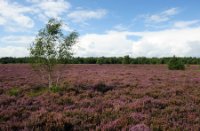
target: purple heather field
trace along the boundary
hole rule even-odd
[[[176,71],[168,70],[167,65],[68,65],[62,70],[62,74],[60,82],[60,91],[50,91],[48,88],[48,83],[46,79],[39,75],[32,69],[30,65],[23,64],[7,65],[0,65],[0,130],[74,130],[120,130],[143,131],[148,131],[153,130],[157,131],[164,130],[191,130],[196,131],[200,130],[200,73],[199,66],[189,66],[183,71]]]

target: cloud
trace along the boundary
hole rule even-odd
[[[28,0],[26,1],[32,3],[32,7],[36,9],[38,17],[41,18],[46,21],[46,19],[53,17],[56,18],[61,18],[59,17],[68,11],[69,8],[70,10],[71,5],[70,3],[64,0]]]
[[[194,20],[190,21],[179,21],[175,22],[173,26],[176,28],[184,28],[196,25],[198,25],[200,22],[199,20]]]
[[[28,16],[27,13],[31,13],[33,11],[32,8],[27,7],[17,4],[19,3],[13,2],[13,3],[7,0],[1,0],[0,3],[0,25],[4,26],[8,31],[16,31],[21,30],[25,28],[32,28],[34,26],[34,22],[31,17]]]
[[[34,38],[33,36],[19,35],[17,36],[11,35],[9,36],[1,37],[0,42],[1,43],[3,44],[0,44],[0,57],[21,57],[28,56],[29,54],[29,53],[28,49],[31,43],[33,42]]]
[[[195,43],[196,48],[200,47],[200,27],[197,28],[193,28],[177,29],[171,29],[153,32],[144,32],[139,35],[142,37],[140,40],[136,41],[133,42],[133,55],[136,56],[159,57],[170,56],[176,55],[177,56],[195,56],[199,53],[194,51],[197,51],[193,49]]]
[[[34,37],[32,36],[16,36],[12,35],[14,36],[9,36],[1,37],[0,42],[4,44],[0,44],[0,57],[22,57],[27,56],[29,55],[29,51],[28,50],[29,46],[34,39]]]
[[[11,32],[27,31],[27,29],[30,29],[34,27],[35,23],[35,21],[33,20],[38,19],[44,21],[42,22],[47,22],[49,18],[53,18],[52,17],[56,18],[61,19],[61,16],[65,14],[69,9],[71,6],[72,5],[68,2],[64,0],[25,0],[31,5],[22,5],[22,4],[18,2],[19,3],[9,0],[0,0],[0,26],[2,26],[6,31]],[[66,25],[65,28],[66,30]]]
[[[74,30],[66,24],[63,24],[62,27],[63,30],[68,32],[72,32]]]
[[[80,37],[79,42],[76,46],[74,50],[76,56],[81,56],[85,57],[90,56],[121,56],[130,54],[132,51],[132,41],[128,39],[124,32],[119,32],[111,31],[104,34],[87,34]]]
[[[93,33],[91,34],[87,34],[80,36],[79,41],[73,49],[76,56],[86,57],[91,56],[107,56],[105,57],[114,56],[122,56],[129,55],[133,57],[138,57],[142,56],[151,57],[163,57],[176,55],[177,56],[193,56],[200,57],[199,51],[200,47],[200,27],[190,27],[185,28],[179,28],[169,29],[157,31],[141,32],[119,31],[109,31],[105,33],[101,34],[97,34]],[[30,42],[31,36],[18,36],[18,38],[13,36],[2,37],[2,41],[9,41],[2,47],[0,47],[0,57],[5,56],[25,56],[29,54],[27,49]],[[12,45],[12,41],[14,44]]]
[[[104,17],[107,13],[107,11],[103,9],[99,9],[95,10],[77,10],[72,12],[68,14],[68,17],[74,21],[75,22],[81,23],[91,19],[100,19]]]
[[[18,47],[12,46],[9,46],[5,47],[0,47],[0,57],[21,57],[28,56],[29,52],[28,51],[25,47]]]
[[[80,39],[79,43],[74,50],[77,57],[78,56],[85,56],[83,57],[92,56],[119,56],[130,55],[134,57],[146,56],[147,57],[163,57],[176,55],[177,56],[200,56],[199,52],[200,46],[200,26],[195,28],[173,29],[162,30],[158,31],[144,32],[138,32],[116,31],[110,31],[104,34],[89,34],[83,35]],[[135,37],[139,37],[136,39],[130,39],[130,36]]]
[[[128,26],[126,26],[122,24],[119,24],[115,26],[114,27],[113,29],[115,30],[122,31],[128,30]]]
[[[0,16],[0,25],[5,25],[6,21],[6,19]]]
[[[173,16],[177,14],[178,14],[179,11],[178,8],[171,8],[169,9],[168,9],[160,13],[151,15],[144,15],[145,20],[148,24],[149,22],[152,23],[159,23],[169,21],[171,18]]]
[[[26,35],[22,36],[16,36],[12,35],[10,36],[6,36],[1,38],[0,42],[3,43],[8,46],[8,45],[17,46],[15,47],[21,46],[26,47],[31,44],[31,43],[34,39],[34,37],[32,36],[24,36]]]

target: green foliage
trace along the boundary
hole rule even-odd
[[[77,42],[78,34],[77,32],[73,32],[66,36],[62,33],[61,26],[62,28],[62,22],[55,19],[50,19],[44,28],[40,30],[33,44],[31,45],[30,50],[31,64],[32,62],[33,67],[37,68],[41,71],[42,70],[43,72],[46,71],[48,75],[49,87],[49,89],[52,85],[52,73],[54,70],[55,65],[66,59],[70,59],[71,58],[73,53],[71,52],[72,48],[73,45]]]
[[[168,65],[168,69],[173,70],[184,70],[185,68],[185,66],[183,62],[179,59],[174,56],[169,62]]]
[[[53,93],[57,93],[61,91],[62,91],[61,87],[53,85],[50,89]]]
[[[68,58],[64,58],[57,61],[56,61],[57,63],[66,64],[100,64],[98,63],[105,64],[122,64],[124,59],[124,57],[83,57],[70,57]],[[168,64],[169,62],[173,57],[168,57],[158,58],[152,57],[154,58],[139,57],[135,58],[129,57],[130,59],[130,64]],[[4,58],[0,58],[0,62],[1,64],[5,64],[14,63],[12,64],[19,63],[29,63],[34,61],[34,58],[28,57],[15,58],[11,57],[2,57]],[[179,59],[183,63],[187,65],[193,65],[200,64],[200,58],[194,57],[180,57],[176,58]]]
[[[8,95],[13,96],[18,96],[21,92],[21,90],[19,88],[15,87],[10,89],[9,88]]]
[[[122,63],[125,64],[130,64],[130,59],[129,55],[125,56],[124,57]]]
[[[16,63],[29,63],[30,58],[28,57],[15,58],[13,57],[2,57],[4,58],[0,58],[0,63],[3,64]]]
[[[104,61],[104,57],[99,57],[101,58],[97,58],[96,64],[100,64],[101,65],[105,63]]]

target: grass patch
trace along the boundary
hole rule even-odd
[[[30,92],[28,92],[28,96],[32,97],[36,97],[42,95],[44,93],[49,91],[50,92],[54,93],[58,93],[66,91],[68,87],[64,86],[66,87],[52,86],[51,88],[45,87],[40,87],[32,88]]]
[[[58,93],[58,92],[62,91],[61,87],[57,86],[52,86],[50,89],[50,91],[54,93]]]
[[[8,95],[13,96],[17,96],[21,93],[21,89],[16,87],[14,87],[8,90]]]

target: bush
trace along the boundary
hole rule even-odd
[[[107,92],[108,91],[113,89],[113,87],[111,86],[106,85],[104,82],[101,82],[97,83],[95,86],[94,84],[93,90],[103,93]]]
[[[49,89],[54,93],[56,93],[61,91],[61,88],[58,86],[53,86]]]
[[[104,57],[99,57],[101,58],[97,58],[96,64],[97,64],[101,65],[104,64]]]
[[[169,62],[168,65],[168,69],[171,70],[184,70],[185,68],[185,66],[183,62],[179,59],[174,56]]]
[[[122,61],[122,64],[130,64],[130,59],[129,55],[125,56],[124,57]]]

